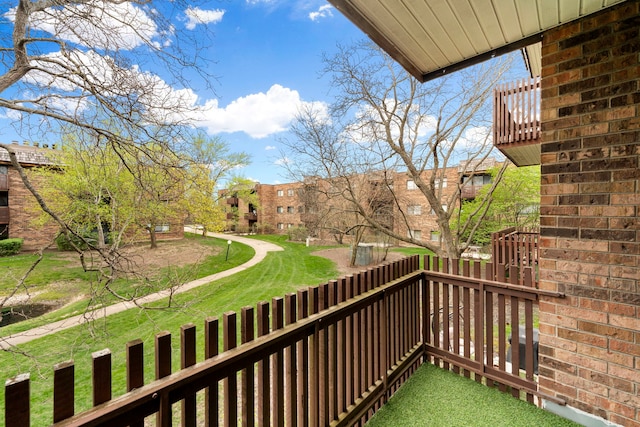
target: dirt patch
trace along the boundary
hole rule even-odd
[[[406,255],[399,253],[389,251],[386,255],[386,259],[384,259],[384,251],[374,251],[372,265],[349,267],[350,255],[350,248],[345,247],[343,248],[336,248],[320,250],[312,253],[314,255],[323,257],[335,262],[338,270],[343,275],[354,274],[372,267],[374,267],[384,262],[395,261],[403,258]]]
[[[142,244],[126,247],[120,250],[123,259],[138,272],[143,274],[147,274],[168,266],[177,267],[199,263],[208,256],[214,255],[219,252],[219,248],[214,247],[198,241],[198,239],[182,239],[184,240],[164,241],[158,242],[158,247],[152,250],[148,244]],[[78,256],[75,252],[60,253],[59,257],[67,259],[77,265],[81,265]]]

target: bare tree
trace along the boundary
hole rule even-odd
[[[11,37],[0,37],[0,110],[13,119],[17,134],[36,141],[61,141],[63,132],[89,135],[96,145],[110,148],[116,154],[129,173],[142,179],[146,169],[140,165],[156,165],[173,176],[186,169],[184,162],[176,160],[192,138],[191,127],[200,112],[196,95],[190,88],[195,78],[205,85],[216,80],[209,72],[211,61],[201,54],[210,40],[210,34],[205,27],[196,33],[176,28],[169,18],[182,13],[188,14],[198,6],[197,2],[173,1],[155,5],[147,0],[16,0],[2,10],[3,27],[10,28]],[[124,260],[121,255],[85,239],[64,218],[49,207],[18,161],[13,145],[0,143],[0,148],[7,151],[12,165],[43,211],[50,215],[71,242],[81,239],[104,263],[120,269]],[[82,259],[85,252],[81,247],[75,247]],[[123,299],[132,299],[132,295],[115,295]],[[162,78],[153,72],[163,69]]]
[[[343,183],[340,192],[367,225],[395,239],[425,247],[442,256],[458,257],[472,239],[462,240],[450,225],[455,209],[450,208],[460,205],[460,191],[466,184],[459,173],[454,182],[446,179],[451,170],[461,164],[467,177],[473,176],[481,163],[491,155],[491,108],[489,104],[493,88],[508,68],[509,60],[494,61],[489,65],[480,65],[425,84],[419,83],[378,48],[368,42],[340,48],[337,55],[325,58],[325,72],[331,75],[333,89],[337,92],[328,117],[312,109],[302,110],[292,128],[292,138],[283,140],[292,161],[288,162],[291,174],[299,179],[304,176],[316,176],[329,181]],[[401,196],[398,186],[400,175],[411,181],[435,217],[441,237],[440,243],[408,233],[412,219],[407,211],[407,200]],[[364,178],[370,188],[376,183],[386,191],[377,200],[377,209],[372,209],[371,191],[362,191]],[[472,219],[480,221],[490,202],[489,196]],[[380,212],[381,207],[392,210],[394,219],[391,224]]]

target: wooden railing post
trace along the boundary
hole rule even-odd
[[[74,365],[73,361],[67,361],[54,365],[54,377],[53,384],[54,388],[53,399],[53,423],[69,418],[74,415],[75,394],[74,381]]]
[[[241,373],[242,419],[243,426],[252,427],[255,425],[255,377],[255,370],[253,364],[249,364]],[[244,344],[253,340],[255,335],[254,328],[254,309],[251,307],[243,307],[241,311],[241,343]]]
[[[181,370],[196,364],[196,326],[190,323],[189,324],[183,325],[180,330],[181,334]],[[186,396],[182,401],[182,427],[195,427],[196,423],[196,415],[197,411],[196,402],[196,395],[195,392]]]
[[[127,391],[131,391],[144,385],[144,353],[142,340],[137,339],[129,342],[126,345],[126,365],[127,387]],[[142,420],[131,422],[130,427],[144,427],[144,421]]]
[[[108,401],[111,400],[112,394],[112,383],[111,360],[111,352],[107,349],[106,349],[92,353],[93,367],[92,371],[93,385],[93,405],[96,406]]]
[[[223,381],[224,426],[237,426],[237,377],[235,372],[229,372]],[[232,311],[228,311],[223,314],[223,346],[224,352],[237,347],[237,326],[236,313]]]
[[[171,333],[164,331],[155,335],[155,376],[156,380],[171,375]],[[156,425],[164,427],[171,426],[172,421],[171,408],[168,394],[163,394],[157,397],[160,399],[159,406],[159,411],[156,418],[157,420]]]
[[[217,381],[205,389],[205,427],[217,427],[218,425],[219,414],[218,395],[218,383]],[[205,332],[204,355],[205,359],[209,359],[217,355],[218,355],[218,344],[219,340],[218,323],[218,319],[214,317],[208,317],[205,321],[204,334]]]
[[[270,379],[271,378],[269,357],[267,356],[258,362],[258,385],[257,389],[258,409],[258,423],[259,427],[271,426]],[[257,320],[258,338],[268,334],[270,329],[269,320],[269,303],[264,301],[257,304]]]
[[[18,375],[10,379],[5,382],[5,422],[11,420],[11,426],[20,427],[30,427],[30,376],[28,373]]]
[[[297,360],[298,372],[297,381],[298,379],[298,395],[297,399],[298,405],[297,416],[297,425],[304,426],[309,425],[309,369],[310,365],[309,360],[309,343],[307,339],[302,339],[298,344]],[[297,305],[298,319],[303,319],[308,317],[309,307],[309,294],[307,289],[300,289],[297,293]]]

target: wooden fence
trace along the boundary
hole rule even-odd
[[[183,425],[268,426],[329,426],[363,425],[425,359],[468,376],[473,372],[476,380],[505,389],[510,387],[515,395],[524,390],[529,401],[538,392],[533,377],[533,306],[540,294],[560,296],[559,294],[482,278],[480,263],[442,261],[425,257],[426,270],[419,270],[419,257],[413,256],[396,262],[278,298],[242,310],[240,316],[233,312],[225,313],[222,320],[223,352],[218,353],[218,319],[209,318],[204,322],[205,353],[202,362],[196,362],[196,327],[191,324],[183,326],[180,333],[181,353],[180,370],[171,373],[171,335],[167,332],[156,335],[155,365],[156,381],[143,385],[143,342],[134,340],[127,345],[127,386],[130,392],[114,399],[111,390],[111,354],[107,349],[93,354],[93,409],[74,415],[74,369],[72,361],[54,367],[53,418],[56,426],[141,426],[150,423],[168,427],[178,414]],[[22,375],[7,381],[5,388],[5,420],[10,426],[21,427],[30,425],[29,375]],[[512,360],[520,360],[518,325],[525,325],[525,379],[519,376],[518,362],[509,370],[506,363],[508,330],[507,323],[511,323]],[[483,272],[493,280],[493,267],[489,265]]]
[[[531,229],[518,230],[514,227],[509,228],[492,234],[492,253],[494,269],[493,273],[495,278],[499,273],[499,268],[503,272],[510,272],[517,275],[518,280],[514,283],[525,285],[525,273],[527,268],[533,268],[533,279],[532,286],[536,286],[537,282],[538,250],[539,231]],[[515,270],[511,269],[516,266]]]

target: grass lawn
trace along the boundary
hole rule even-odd
[[[0,330],[0,335],[6,336],[52,322],[83,313],[91,303],[93,307],[110,304],[117,301],[113,295],[95,288],[95,272],[84,272],[77,262],[77,255],[68,253],[47,252],[38,266],[29,276],[24,286],[32,296],[30,302],[58,300],[73,300],[62,308],[32,319],[4,326]],[[255,250],[245,245],[232,245],[228,261],[226,257],[227,244],[225,240],[206,238],[187,233],[184,241],[194,241],[213,248],[215,255],[207,256],[199,264],[159,269],[161,274],[180,279],[183,283],[219,272],[242,264],[253,257]],[[0,279],[0,296],[8,294],[15,286],[16,278],[22,275],[32,264],[37,257],[34,253],[0,258],[0,271],[6,272]],[[141,295],[151,293],[167,286],[167,282],[160,280],[152,286],[136,288],[136,280],[120,279],[114,283],[113,288],[124,295],[132,294],[134,290]],[[95,296],[92,302],[88,296],[91,292]],[[173,242],[160,242],[165,246]]]
[[[433,427],[500,427],[527,426],[546,427],[570,427],[579,425],[528,403],[514,398],[496,389],[492,389],[451,372],[439,368],[431,364],[424,364],[418,370],[373,417],[365,426],[370,427],[404,427],[426,426]]]
[[[172,333],[174,351],[173,362],[174,372],[179,365],[179,327],[193,321],[198,327],[198,361],[203,359],[202,323],[207,316],[216,316],[221,319],[224,312],[231,310],[238,312],[244,306],[255,306],[257,302],[294,291],[299,287],[319,284],[339,276],[332,262],[327,259],[309,255],[316,247],[307,248],[304,244],[288,243],[285,236],[267,236],[262,238],[282,246],[285,250],[281,252],[272,252],[258,265],[234,275],[176,296],[172,308],[159,310],[151,309],[132,309],[95,322],[89,326],[77,327],[21,345],[16,352],[0,352],[0,377],[7,378],[23,372],[31,372],[32,425],[49,425],[52,421],[52,365],[70,359],[75,359],[76,387],[76,413],[91,407],[90,353],[106,348],[111,349],[113,361],[113,397],[123,394],[125,390],[125,346],[128,341],[139,338],[145,342],[146,382],[150,382],[154,376],[153,359],[153,340],[156,333],[166,330]],[[0,406],[4,406],[4,388],[0,392]],[[153,303],[153,308],[161,307],[163,302]]]

